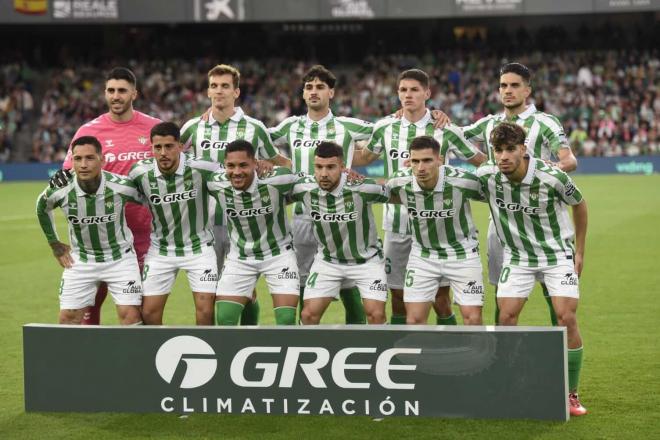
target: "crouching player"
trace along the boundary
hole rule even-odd
[[[504,247],[504,263],[498,283],[497,298],[500,311],[498,325],[516,325],[519,315],[539,276],[547,287],[559,325],[567,328],[569,388],[568,402],[571,416],[581,416],[588,412],[581,404],[577,392],[583,349],[576,316],[579,294],[579,279],[583,266],[587,226],[587,205],[581,193],[566,173],[557,168],[526,154],[524,129],[513,123],[501,122],[491,133],[490,138],[496,165],[479,168],[477,174],[481,181],[482,190],[487,197],[498,238]],[[569,218],[568,205],[572,206],[573,222]]]
[[[387,188],[370,180],[366,180],[354,184],[347,182],[347,174],[342,172],[344,165],[342,147],[332,142],[323,141],[317,146],[314,161],[314,177],[303,177],[295,185],[292,192],[293,199],[302,202],[312,218],[314,235],[319,244],[304,290],[304,305],[301,316],[303,324],[318,324],[323,314],[332,300],[338,297],[340,290],[355,284],[360,291],[368,324],[385,324],[385,304],[387,297],[386,273],[381,245],[377,235],[371,204],[388,202],[389,197]]]
[[[243,309],[250,299],[259,276],[264,275],[272,296],[276,323],[280,325],[294,325],[299,294],[299,279],[296,257],[293,251],[292,238],[286,213],[287,196],[298,177],[285,168],[276,168],[262,179],[257,176],[257,165],[254,148],[250,142],[243,140],[235,140],[226,146],[224,161],[225,174],[216,174],[208,189],[217,199],[226,216],[231,247],[217,287],[215,308],[217,325],[237,325]]]
[[[439,287],[448,281],[454,295],[454,302],[459,305],[464,325],[481,325],[484,291],[481,260],[479,256],[477,232],[472,218],[469,199],[482,199],[479,181],[476,176],[451,166],[443,165],[444,159],[440,154],[440,144],[431,136],[420,136],[413,139],[409,146],[411,168],[399,171],[387,184],[391,194],[391,203],[400,203],[407,208],[412,236],[412,249],[405,273],[404,300],[406,311],[406,323],[411,324],[426,324],[429,312]]]
[[[123,177],[102,170],[104,163],[101,145],[97,138],[90,136],[76,138],[72,144],[72,161],[75,177],[63,188],[47,188],[39,197],[37,203],[37,215],[41,226],[56,259],[64,269],[60,286],[60,308],[59,323],[64,324],[81,324],[86,308],[94,305],[97,288],[102,281],[106,283],[116,305],[119,320],[122,325],[142,324],[139,307],[142,301],[142,284],[131,232],[126,225],[125,206],[128,201],[140,203],[140,196],[135,186]],[[68,221],[70,246],[59,241],[51,212],[58,207],[62,209]]]

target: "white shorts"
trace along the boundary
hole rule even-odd
[[[484,296],[483,273],[480,257],[461,260],[442,260],[422,258],[416,255],[411,255],[408,264],[406,272],[406,281],[404,289],[404,302],[433,302],[440,286],[449,284],[454,294],[454,303],[464,306],[483,306]]]
[[[313,232],[313,222],[310,220],[304,220],[302,216],[298,215],[293,217],[292,224],[293,244],[296,256],[300,278],[300,282],[304,285],[317,252],[318,244]]]
[[[264,275],[271,294],[299,294],[299,278],[295,252],[286,250],[283,254],[260,261],[256,260],[246,261],[228,258],[225,263],[216,291],[216,296],[239,296],[251,298],[253,290],[260,275]]]
[[[203,246],[201,254],[178,257],[179,256],[160,256],[157,249],[151,249],[147,255],[142,275],[143,280],[144,296],[164,295],[171,292],[179,270],[186,271],[191,292],[210,293],[215,293],[217,287],[218,275],[216,256],[213,246]]]
[[[387,279],[387,284],[390,289],[398,289],[400,290],[404,288],[404,277],[412,245],[412,237],[408,235],[396,233],[389,231],[385,231],[384,244],[384,250]]]
[[[100,263],[92,262],[82,263],[76,254],[71,254],[74,261],[72,267],[64,269],[60,286],[60,309],[78,310],[95,304],[95,298],[98,287],[101,282],[107,283],[109,291],[116,305],[141,305],[143,292],[139,267],[135,253],[131,250],[121,260]]]
[[[387,289],[385,267],[383,259],[375,257],[363,264],[349,265],[327,262],[317,255],[311,268],[304,290],[304,300],[316,298],[328,297],[337,298],[341,289],[357,286],[363,299],[371,299],[385,302],[387,298]]]
[[[226,225],[213,225],[214,243],[214,249],[217,262],[217,270],[219,274],[222,270],[225,259],[229,252],[230,245],[230,241]]]
[[[503,267],[498,285],[497,297],[527,298],[533,289],[535,281],[539,280],[545,284],[548,290],[550,296],[559,296],[564,297],[579,298],[579,280],[577,275],[574,271],[573,260],[566,260],[557,265],[541,267],[532,267],[509,265]]]
[[[489,223],[487,235],[488,257],[488,280],[491,285],[497,286],[499,282],[499,278],[501,273],[504,257],[504,249],[498,237],[494,223],[491,217]],[[537,274],[536,280],[542,283],[542,275]]]

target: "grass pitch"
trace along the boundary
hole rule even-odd
[[[46,183],[0,183],[0,304],[0,439],[64,438],[68,439],[161,438],[263,438],[283,439],[306,438],[442,438],[532,438],[536,439],[581,438],[660,438],[660,331],[660,175],[647,176],[577,176],[576,180],[589,205],[589,227],[578,317],[585,346],[585,356],[580,387],[581,398],[591,414],[563,423],[524,421],[388,418],[378,422],[366,417],[326,416],[191,415],[186,418],[170,415],[43,413],[25,413],[23,408],[22,325],[29,322],[56,323],[58,311],[57,292],[61,270],[51,254],[34,214],[35,199]],[[194,324],[192,299],[183,276],[179,276],[165,312],[165,324]],[[524,311],[520,322],[524,325],[545,325],[549,323],[547,308],[537,287]],[[473,208],[484,251],[487,214],[486,205],[473,203]],[[274,323],[270,300],[260,282],[261,323]],[[335,303],[324,318],[324,323],[343,323],[343,309]],[[489,286],[484,314],[485,324],[493,323],[493,290]],[[103,323],[117,323],[111,304],[105,304]],[[61,237],[66,237],[63,218],[57,217]]]

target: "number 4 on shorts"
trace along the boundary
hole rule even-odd
[[[317,272],[312,272],[308,277],[306,284],[307,287],[315,288],[315,284],[318,274]]]

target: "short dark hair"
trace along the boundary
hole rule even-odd
[[[502,147],[512,145],[524,145],[526,134],[523,128],[514,123],[506,122],[502,122],[494,128],[490,135],[490,142],[493,147]]]
[[[344,156],[342,147],[335,143],[330,141],[322,141],[316,148],[315,155],[321,158],[327,158],[338,157],[343,160],[343,156]]]
[[[106,78],[106,82],[112,79],[119,80],[125,80],[131,84],[135,87],[137,86],[137,82],[136,77],[133,72],[129,69],[124,67],[115,67],[107,74]]]
[[[425,88],[429,88],[430,81],[427,73],[422,70],[418,69],[409,69],[400,73],[397,81],[397,85],[404,79],[410,79],[417,80]]]
[[[251,158],[255,158],[255,150],[253,146],[248,140],[238,139],[231,142],[226,146],[225,151],[225,158],[229,153],[243,151]]]
[[[322,65],[314,65],[305,73],[302,79],[302,83],[303,87],[308,82],[310,82],[317,78],[321,81],[327,84],[329,88],[334,89],[337,80],[335,76],[332,72]]]
[[[96,137],[92,136],[82,136],[75,139],[72,143],[71,149],[72,155],[74,151],[76,146],[83,145],[93,145],[97,154],[102,156],[102,146],[100,142]]]
[[[436,139],[431,136],[418,136],[411,141],[409,145],[409,150],[415,150],[432,149],[434,153],[440,154],[440,145]]]
[[[180,141],[180,130],[177,124],[170,122],[162,122],[154,126],[153,126],[150,132],[150,140],[153,140],[154,136],[173,136],[176,141]]]
[[[508,63],[502,66],[500,70],[500,76],[506,73],[513,73],[519,75],[523,80],[529,84],[531,83],[531,78],[532,76],[530,70],[524,65],[520,63],[514,63]]]

